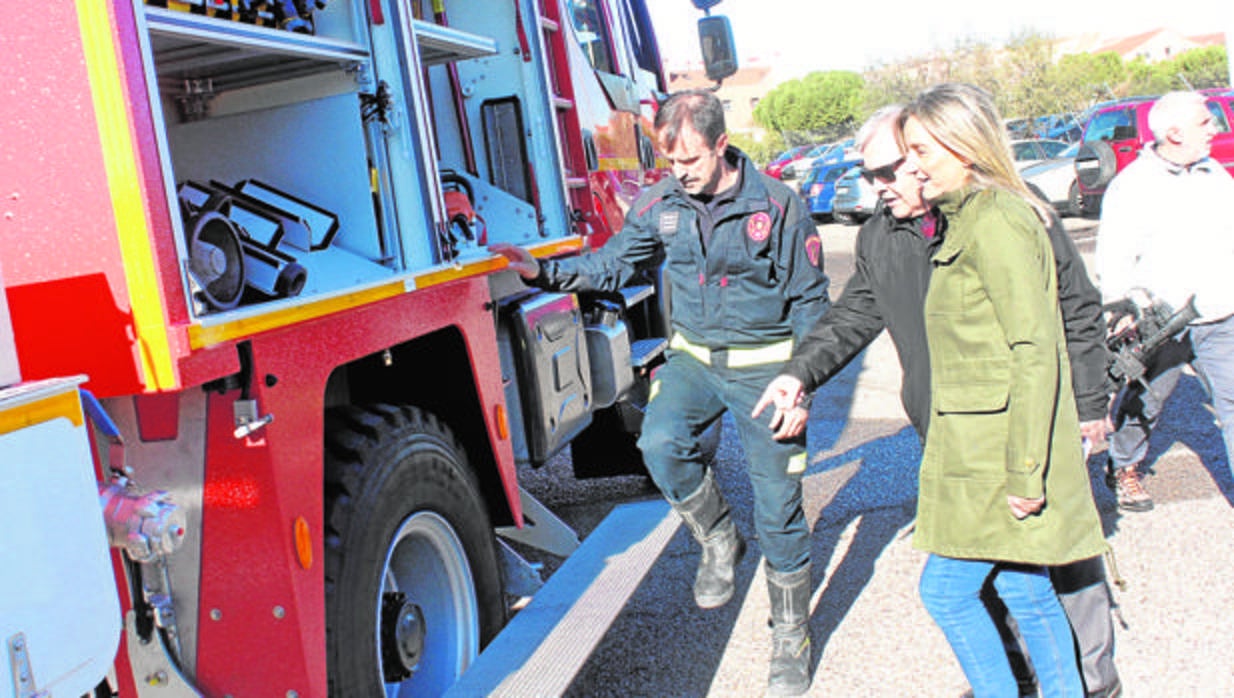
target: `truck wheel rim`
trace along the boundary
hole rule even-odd
[[[381,592],[376,603],[379,629],[383,599],[400,592],[421,611],[424,630],[423,652],[410,678],[402,682],[385,682],[386,696],[440,695],[458,678],[478,653],[479,609],[465,548],[449,522],[437,513],[422,510],[406,519],[394,537],[387,553]],[[383,640],[378,629],[378,647]]]

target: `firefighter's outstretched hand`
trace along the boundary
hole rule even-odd
[[[770,382],[751,413],[751,418],[756,418],[770,406],[776,407],[769,424],[775,439],[785,439],[792,438],[802,433],[808,420],[809,412],[803,406],[805,402],[804,387],[800,380],[788,375],[779,375]]]
[[[491,252],[505,257],[509,263],[509,267],[526,279],[533,279],[539,275],[540,269],[538,261],[527,251],[520,247],[506,243],[494,243],[486,248]]]

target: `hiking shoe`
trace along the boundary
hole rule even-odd
[[[1114,474],[1115,484],[1114,488],[1119,508],[1126,511],[1135,512],[1142,512],[1151,510],[1154,505],[1152,498],[1143,487],[1140,475],[1135,466],[1118,469]]]

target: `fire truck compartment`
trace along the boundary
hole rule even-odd
[[[172,221],[195,315],[273,310],[302,298],[338,293],[487,254],[488,242],[535,243],[572,234],[555,141],[527,137],[544,131],[554,118],[543,73],[519,53],[497,49],[519,44],[514,5],[448,3],[449,16],[411,17],[408,5],[391,6],[384,22],[368,23],[366,3],[339,1],[315,12],[317,34],[308,35],[150,6],[142,12],[149,38],[150,99],[161,122],[170,210],[182,210],[176,195],[189,183],[210,183],[225,191],[255,180],[298,204],[292,212],[320,212],[301,221],[311,237],[327,245],[295,245],[303,235],[271,232],[258,216],[236,225],[239,241],[194,239],[194,224],[187,212]],[[443,191],[447,171],[466,181],[470,208],[480,219],[461,229]],[[317,231],[311,218],[331,220],[331,233]],[[230,283],[245,285],[239,303],[218,303],[240,294]],[[270,282],[282,276],[295,276],[295,284]],[[233,282],[238,265],[250,273]],[[218,209],[245,213],[243,206]],[[529,162],[554,164],[534,168]]]
[[[84,376],[31,382],[0,390],[0,448],[6,455],[0,462],[0,491],[6,495],[0,558],[27,563],[0,566],[0,638],[3,642],[4,659],[0,663],[0,697],[50,695],[78,696],[92,692],[113,663],[121,632],[120,610],[88,435],[76,389]]]

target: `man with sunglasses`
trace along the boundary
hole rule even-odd
[[[930,367],[923,310],[932,267],[930,261],[945,234],[946,222],[937,220],[922,197],[919,181],[903,167],[905,158],[897,137],[897,121],[902,109],[897,105],[878,110],[860,129],[856,138],[863,160],[862,176],[873,185],[881,204],[857,235],[854,272],[839,298],[798,345],[784,371],[769,384],[755,409],[756,416],[769,406],[778,408],[770,423],[779,438],[790,438],[802,428],[779,418],[785,406],[794,405],[841,370],[886,328],[895,346],[903,369],[901,399],[910,421],[924,442],[930,410]],[[1111,389],[1106,380],[1107,354],[1100,295],[1092,283],[1076,248],[1057,219],[1049,230],[1059,275],[1059,297],[1072,367],[1074,389],[1084,436],[1092,442],[1102,442],[1108,429],[1107,411]],[[1122,686],[1113,663],[1113,629],[1109,591],[1101,558],[1094,558],[1051,570],[1052,579],[1074,630],[1088,696],[1120,696]],[[1026,667],[1018,666],[1016,671],[1026,695],[1037,695]],[[1021,659],[1013,649],[1011,660]]]

